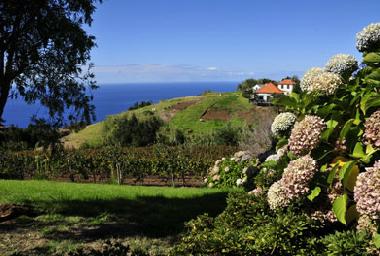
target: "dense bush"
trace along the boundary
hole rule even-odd
[[[106,134],[106,144],[124,146],[135,146],[140,147],[154,144],[156,142],[157,134],[160,128],[163,124],[163,121],[159,117],[155,116],[150,116],[143,119],[138,119],[134,114],[130,117],[118,117],[108,118],[105,123],[105,127],[104,134]]]
[[[207,183],[208,187],[224,188],[243,187],[247,189],[252,189],[253,185],[253,177],[257,170],[257,160],[249,158],[242,160],[241,158],[234,157],[226,159],[224,158],[220,160],[215,161],[214,165],[210,168],[208,172]],[[241,153],[245,153],[242,150],[234,155]]]
[[[215,130],[214,135],[213,133],[214,140],[216,144],[221,145],[237,146],[239,143],[241,135],[242,130],[239,128],[232,127],[230,124],[226,126]]]
[[[16,150],[32,149],[38,147],[43,147],[45,148],[59,144],[59,140],[61,136],[61,134],[57,128],[49,124],[42,120],[35,120],[26,128],[20,128],[14,127],[4,128],[0,129],[0,148],[7,150]]]
[[[181,239],[181,243],[173,251],[173,255],[312,255],[305,252],[310,247],[309,238],[318,232],[322,230],[321,225],[302,214],[298,214],[290,209],[286,212],[275,214],[270,211],[264,196],[254,196],[243,193],[231,193],[228,199],[228,205],[224,212],[214,219],[206,216],[201,216],[187,224],[188,231]]]
[[[128,108],[129,112],[130,110],[134,110],[147,106],[154,104],[150,101],[142,101],[140,102],[135,102],[132,106]]]

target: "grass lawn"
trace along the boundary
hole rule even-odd
[[[36,216],[21,216],[14,220],[0,223],[0,255],[10,255],[15,252],[22,253],[16,255],[49,255],[55,253],[62,254],[84,244],[100,243],[107,239],[120,239],[127,242],[133,248],[138,248],[155,255],[165,255],[167,251],[173,244],[184,227],[184,223],[194,218],[200,214],[207,213],[212,216],[218,215],[225,208],[227,191],[202,188],[175,188],[87,184],[65,183],[45,181],[20,181],[0,180],[0,204],[25,204],[33,206],[37,212]]]
[[[247,99],[243,98],[239,93],[225,93],[220,96],[220,94],[214,94],[210,93],[203,97],[202,101],[194,105],[187,108],[174,116],[169,125],[169,127],[179,129],[186,131],[191,130],[195,134],[209,134],[217,128],[225,127],[227,122],[236,127],[242,127],[245,125],[245,121],[237,116],[240,111],[246,111],[253,108],[252,104],[249,103]],[[228,122],[221,120],[209,120],[202,122],[199,121],[200,117],[204,114],[206,110],[219,111],[225,112],[225,113],[230,115]]]

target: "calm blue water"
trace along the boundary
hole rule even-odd
[[[157,102],[161,100],[175,97],[188,96],[194,96],[199,95],[205,91],[210,90],[220,92],[230,92],[236,90],[238,82],[192,82],[182,83],[150,83],[128,84],[100,85],[99,89],[94,92],[94,103],[96,107],[96,111],[97,121],[104,120],[107,115],[119,113],[126,110],[137,101],[149,101]],[[24,127],[28,126],[31,116],[36,115],[42,117],[46,116],[46,109],[37,104],[33,105],[28,105],[20,100],[10,100],[6,107],[3,119],[6,125],[15,125],[19,127]]]

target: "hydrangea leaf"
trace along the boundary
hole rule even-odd
[[[347,224],[346,218],[347,206],[347,195],[345,192],[345,194],[336,198],[333,203],[333,211],[338,220],[339,221],[344,224]]]
[[[374,97],[370,97],[365,103],[364,107],[365,111],[366,111],[371,108],[375,107],[379,107],[380,105],[380,96],[372,96]],[[380,77],[379,78],[380,80]]]
[[[357,142],[354,148],[353,154],[351,155],[355,158],[359,158],[360,159],[366,157],[366,154],[365,154],[363,146],[361,142]]]
[[[335,120],[330,120],[326,122],[327,129],[323,132],[321,136],[322,140],[327,141],[328,141],[329,138],[332,133],[339,123]]]
[[[380,248],[380,234],[378,233],[377,232],[374,236],[374,243],[376,247],[376,248]]]
[[[340,139],[344,139],[346,136],[354,121],[354,119],[349,119],[345,124],[340,133]]]
[[[369,64],[373,64],[380,63],[380,53],[371,52],[367,54],[366,54],[363,59],[364,63]]]
[[[311,191],[310,195],[307,196],[307,198],[311,201],[315,200],[313,199],[315,198],[320,194],[321,190],[321,188],[317,186],[318,187],[316,187]]]
[[[360,215],[357,211],[356,209],[356,205],[354,204],[355,205],[351,205],[348,209],[346,215],[346,220],[348,224],[358,219]]]
[[[352,192],[353,192],[356,182],[358,176],[360,171],[359,170],[358,166],[354,162],[347,167],[343,180],[344,187],[348,190]]]
[[[343,180],[346,175],[346,173],[350,171],[354,165],[355,163],[355,161],[349,161],[345,162],[342,163],[344,163],[339,173],[340,180]]]
[[[335,164],[329,174],[327,180],[328,184],[331,186],[333,182],[336,175],[337,169],[338,171],[339,165],[337,164]]]

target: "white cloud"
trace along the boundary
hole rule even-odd
[[[116,82],[158,82],[191,81],[223,81],[232,80],[238,81],[243,79],[252,72],[233,71],[225,70],[212,66],[206,67],[184,64],[173,65],[151,64],[129,64],[127,65],[104,66],[100,65],[94,67],[94,71],[99,82],[109,83]]]
[[[281,71],[274,73],[255,72],[243,70],[228,70],[213,66],[204,67],[200,66],[185,64],[170,65],[156,64],[129,64],[125,65],[108,65],[110,66],[101,65],[95,66],[93,70],[99,83],[115,83],[138,82],[176,82],[207,81],[241,81],[245,79],[254,77],[259,78],[266,77],[274,79],[279,79],[288,75],[298,74],[301,72]]]

